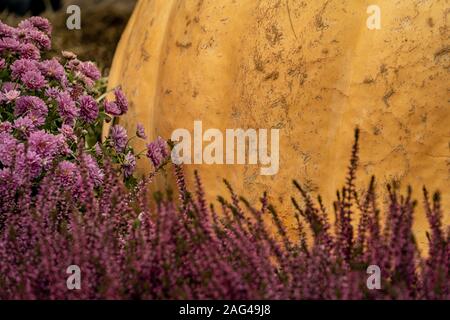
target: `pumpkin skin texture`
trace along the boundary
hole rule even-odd
[[[192,180],[194,170],[198,168],[210,200],[227,193],[222,178],[229,180],[237,192],[255,203],[265,190],[289,228],[293,228],[291,198],[296,193],[290,182],[295,178],[308,188],[321,194],[327,204],[335,199],[335,192],[344,182],[350,155],[354,129],[357,125],[361,130],[360,167],[358,171],[358,189],[366,188],[371,175],[377,175],[380,207],[383,201],[384,184],[393,180],[400,182],[404,191],[408,183],[413,187],[413,197],[420,198],[423,184],[442,191],[445,220],[449,222],[448,210],[450,203],[448,198],[450,147],[450,114],[448,102],[449,54],[445,1],[404,1],[382,0],[376,1],[381,9],[381,30],[369,30],[366,25],[368,7],[373,1],[349,0],[287,0],[219,0],[176,1],[172,0],[140,0],[118,47],[110,76],[110,88],[121,85],[130,100],[130,112],[118,122],[133,133],[137,123],[143,123],[151,139],[160,136],[169,139],[174,129],[185,128],[192,132],[194,120],[202,120],[204,130],[215,127],[225,133],[226,128],[280,128],[280,169],[276,176],[261,176],[256,165],[185,165],[188,182]],[[423,229],[426,225],[425,214],[414,217],[419,242],[426,242]],[[151,169],[147,159],[139,162],[139,171],[143,174]],[[134,145],[138,151],[146,146],[137,140]]]

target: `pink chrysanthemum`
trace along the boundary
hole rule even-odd
[[[116,151],[120,153],[123,152],[127,144],[128,140],[126,129],[119,125],[116,125],[111,128],[110,135],[110,137],[112,145]]]
[[[21,80],[27,88],[34,90],[44,88],[47,84],[47,82],[44,77],[40,72],[33,71],[29,71],[22,75]]]
[[[122,167],[124,174],[125,177],[129,177],[132,176],[136,166],[136,157],[132,154],[134,153],[129,152],[125,157],[124,163],[123,163]]]
[[[128,102],[123,92],[120,88],[116,88],[114,91],[115,96],[117,105],[121,111],[121,114],[125,114],[128,110]]]
[[[69,93],[65,91],[60,93],[59,92],[58,98],[57,96],[56,100],[58,104],[58,112],[61,118],[67,123],[71,123],[77,118],[79,114],[79,110],[76,105],[75,101],[73,101]]]
[[[111,102],[106,100],[104,103],[105,112],[113,116],[119,116],[123,113],[122,112],[118,106],[115,102]]]
[[[137,137],[138,137],[145,140],[146,138],[147,140],[147,136],[146,135],[144,126],[142,124],[138,123],[137,126],[136,133]]]
[[[155,141],[147,145],[147,156],[150,160],[154,166],[155,168],[159,168],[163,162],[164,161],[166,160],[169,155],[169,151],[167,143],[163,138],[159,137],[158,137]]]
[[[95,99],[90,96],[84,95],[86,96],[81,96],[79,100],[80,112],[80,117],[85,121],[88,123],[92,123],[93,122],[97,119],[99,111],[97,101],[96,103]]]
[[[40,117],[46,117],[48,112],[47,106],[43,100],[38,97],[32,96],[21,96],[16,100],[15,115],[20,116],[26,114],[33,114]]]
[[[39,65],[35,60],[27,59],[19,59],[12,63],[11,67],[11,74],[14,80],[15,79],[20,79],[25,73],[33,71],[34,72],[39,72]]]

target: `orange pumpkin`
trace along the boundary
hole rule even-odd
[[[219,0],[140,0],[118,47],[110,76],[110,87],[121,85],[130,98],[130,113],[118,121],[133,132],[138,122],[144,124],[151,138],[161,136],[168,139],[176,128],[193,129],[194,120],[202,120],[204,128],[216,128],[224,132],[228,128],[280,128],[280,169],[277,175],[261,176],[257,165],[186,165],[187,176],[191,177],[194,169],[200,169],[210,200],[225,192],[221,177],[227,178],[238,192],[255,201],[267,189],[272,201],[282,214],[289,217],[292,209],[289,199],[294,192],[290,180],[297,178],[310,189],[320,192],[329,204],[334,198],[335,191],[344,181],[355,125],[361,128],[361,162],[358,187],[365,187],[371,174],[376,174],[380,185],[393,179],[414,186],[414,197],[420,197],[422,184],[439,189],[444,193],[444,208],[450,208],[448,193],[450,177],[450,114],[448,101],[449,61],[447,14],[444,1],[377,1],[381,15],[381,29],[370,30],[366,25],[371,13],[366,10],[373,1],[333,0],[324,1],[308,0]],[[139,164],[141,172],[149,171],[149,163],[143,159]],[[419,232],[426,222],[423,215],[416,219]],[[137,142],[137,150],[144,147],[143,142]],[[424,234],[420,231],[419,240],[424,241]]]

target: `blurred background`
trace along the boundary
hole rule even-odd
[[[50,20],[53,26],[53,49],[55,53],[65,50],[73,51],[83,60],[90,60],[95,61],[102,71],[105,76],[108,75],[115,49],[122,33],[137,1],[135,0],[0,0],[0,18],[3,22],[15,26],[26,17],[37,15],[45,17]],[[69,30],[66,26],[66,20],[71,15],[66,13],[67,7],[71,5],[78,5],[81,10],[81,30]]]

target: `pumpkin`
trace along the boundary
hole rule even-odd
[[[160,136],[169,139],[173,131],[181,127],[193,131],[194,121],[201,120],[204,128],[216,128],[224,132],[229,128],[280,128],[280,168],[276,175],[260,175],[259,167],[254,165],[185,165],[187,177],[192,180],[193,170],[199,169],[210,200],[227,192],[221,178],[228,179],[238,192],[254,202],[267,189],[272,202],[290,227],[292,209],[289,197],[295,193],[290,181],[295,178],[310,190],[319,192],[328,204],[334,199],[336,190],[344,182],[355,126],[361,129],[361,146],[358,188],[366,188],[370,175],[377,175],[380,192],[385,183],[394,180],[413,187],[415,197],[420,198],[422,184],[443,191],[444,209],[449,207],[448,189],[450,177],[449,162],[450,115],[448,102],[449,58],[447,14],[444,1],[377,1],[381,15],[381,28],[372,30],[367,25],[369,1],[335,0],[322,1],[310,0],[219,0],[140,0],[117,48],[110,76],[110,87],[122,86],[130,101],[130,112],[118,122],[133,132],[137,123],[143,123],[151,139]],[[424,215],[415,218],[418,230],[425,226],[426,220]],[[140,172],[148,172],[151,168],[147,160],[139,163]],[[146,146],[137,140],[135,147],[139,150]],[[419,232],[419,241],[425,241],[424,232]]]

